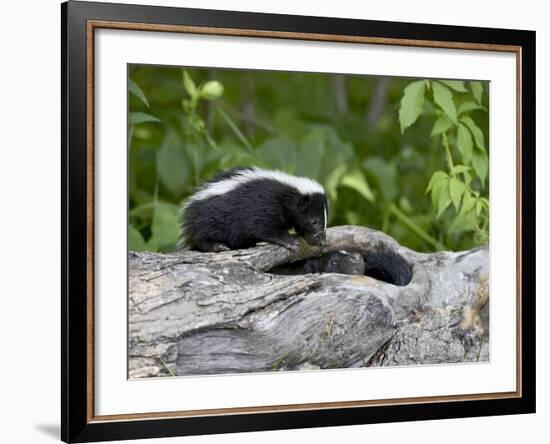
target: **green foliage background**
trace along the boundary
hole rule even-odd
[[[128,96],[129,208],[129,250],[170,251],[176,248],[179,233],[178,206],[202,181],[227,168],[253,165],[311,177],[323,184],[329,197],[329,226],[347,224],[364,225],[384,231],[404,245],[419,251],[467,249],[488,241],[488,83],[305,73],[166,67],[136,65],[129,68]]]

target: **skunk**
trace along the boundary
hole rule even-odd
[[[342,250],[332,253],[328,253],[319,257],[306,260],[304,264],[304,273],[337,273],[355,275],[365,275],[394,285],[403,286],[407,285],[412,279],[412,267],[405,259],[396,253],[388,249],[380,247],[363,255]]]
[[[218,174],[188,198],[182,207],[182,240],[192,249],[207,252],[215,252],[253,247],[257,242],[266,242],[273,243],[294,251],[299,248],[299,241],[288,234],[288,230],[292,228],[311,245],[324,245],[326,240],[327,214],[328,210],[326,194],[322,186],[312,179],[293,176],[280,171],[251,168],[235,168]]]
[[[336,252],[330,253],[317,258],[308,259],[304,265],[304,273],[320,273],[324,272],[331,273],[337,273],[355,275],[363,275],[365,272],[365,263],[363,257],[358,253],[351,253],[344,250],[341,250]]]

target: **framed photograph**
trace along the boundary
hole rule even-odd
[[[535,412],[535,32],[525,31],[70,1],[62,5],[62,440],[80,442],[526,413]]]

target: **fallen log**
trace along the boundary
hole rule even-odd
[[[268,243],[250,249],[213,253],[203,253],[184,250],[168,254],[129,252],[129,377],[143,377],[379,366],[427,364],[485,361],[489,359],[488,294],[489,250],[485,247],[462,252],[419,253],[405,248],[383,233],[363,227],[343,226],[328,229],[326,252],[345,250],[358,252],[365,256],[384,249],[397,253],[412,266],[412,280],[406,286],[396,286],[367,276],[347,275],[331,273],[282,275],[272,272],[278,267],[320,255],[321,251],[304,243],[297,253]]]

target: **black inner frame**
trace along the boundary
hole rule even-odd
[[[535,412],[535,121],[535,31],[527,31],[345,19],[252,13],[72,1],[61,4],[61,53],[62,153],[61,157],[62,219],[62,233],[61,374],[61,439],[66,442],[82,442],[299,428],[527,413]],[[231,415],[180,418],[87,422],[87,250],[86,229],[87,217],[86,148],[87,144],[86,57],[87,19],[157,24],[166,24],[355,36],[508,45],[521,46],[522,110],[521,184],[522,294],[521,319],[521,397],[484,400],[458,401],[265,413],[242,413]]]

